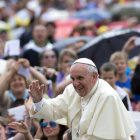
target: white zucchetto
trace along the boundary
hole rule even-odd
[[[94,67],[96,67],[96,66],[93,62],[93,61],[87,58],[80,58],[76,60],[76,62],[75,60],[73,64],[77,63],[81,63],[90,65]]]

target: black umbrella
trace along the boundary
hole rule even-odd
[[[122,48],[125,42],[132,36],[140,36],[140,32],[136,31],[137,30],[126,29],[122,29],[120,30],[116,30],[108,32],[105,33],[95,38],[88,43],[79,50],[78,55],[81,59],[81,57],[86,57],[92,59],[94,61],[98,68],[100,68],[101,65],[106,62],[110,60],[109,59],[112,53],[114,53],[116,51],[120,51]],[[140,51],[140,47],[137,47],[137,48],[131,51],[129,55],[130,58],[137,55]]]

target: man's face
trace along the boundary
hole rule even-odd
[[[95,84],[96,82],[97,77],[97,73],[92,74],[88,72],[86,68],[86,64],[77,63],[73,65],[72,66],[70,70],[70,73],[72,81],[72,83],[76,91],[79,95],[79,96],[83,97],[87,95],[91,90]]]
[[[100,75],[102,79],[103,79],[107,82],[113,87],[115,86],[116,78],[116,77],[113,70],[109,71],[102,71]]]
[[[36,39],[34,40],[38,42],[42,42],[46,41],[47,35],[47,31],[45,27],[46,26],[40,25],[36,25],[33,32],[33,38]]]

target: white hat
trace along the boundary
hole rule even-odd
[[[6,7],[6,5],[5,1],[0,1],[0,8]]]
[[[96,66],[93,62],[93,61],[87,58],[79,58],[81,59],[77,59],[76,62],[75,60],[73,64],[78,63],[86,64],[90,65],[94,67],[96,67]]]

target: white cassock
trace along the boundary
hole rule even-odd
[[[72,84],[68,85],[65,90],[63,94],[60,95],[55,98],[46,100],[44,99],[40,102],[43,103],[43,104],[40,110],[34,114],[32,110],[30,113],[31,117],[48,119],[51,120],[59,122],[57,123],[62,123],[58,120],[62,118],[63,118],[63,122],[65,124],[72,128],[72,139],[75,140],[131,140],[130,136],[136,131],[136,128],[128,112],[124,106],[120,98],[114,89],[106,82],[104,80],[98,79],[95,85],[91,91],[84,97],[80,97],[76,92]]]

